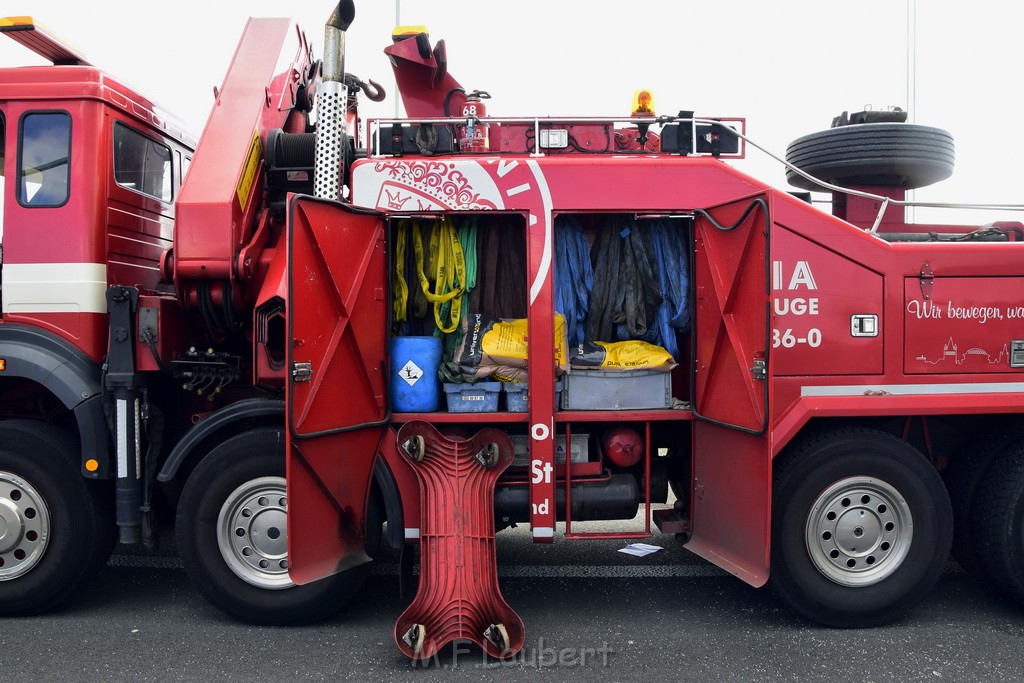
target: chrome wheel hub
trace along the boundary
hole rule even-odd
[[[913,521],[909,506],[897,490],[886,482],[871,477],[849,477],[833,484],[820,494],[811,507],[805,526],[805,541],[812,563],[827,578],[838,584],[848,586],[867,586],[880,582],[896,571],[908,554],[913,539]]]
[[[34,568],[44,556],[50,534],[50,513],[42,496],[31,484],[13,473],[0,470],[0,581],[12,580],[26,574]]]
[[[229,568],[240,578],[250,584],[263,589],[284,589],[294,585],[288,573],[286,512],[287,508],[285,479],[281,477],[261,477],[242,484],[227,497],[218,515],[217,532],[218,547]]]

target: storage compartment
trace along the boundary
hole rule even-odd
[[[446,395],[448,411],[454,413],[477,413],[497,411],[501,387],[501,382],[481,382],[473,384],[445,383],[444,390]]]
[[[671,373],[652,371],[609,371],[576,369],[565,377],[560,406],[563,410],[622,410],[671,408],[673,402]]]
[[[446,408],[439,401],[443,391],[449,413],[482,413],[499,411],[501,387],[500,381],[525,377],[526,358],[499,358],[499,362],[475,368],[470,364],[461,365],[460,349],[470,329],[468,344],[479,354],[484,348],[473,334],[472,321],[483,317],[496,320],[521,320],[524,333],[527,304],[525,221],[522,215],[451,212],[435,217],[400,218],[389,222],[389,247],[391,254],[392,310],[392,409],[398,412],[426,412]],[[412,357],[399,351],[416,344],[423,346],[431,339],[431,354]],[[513,397],[513,411],[525,412],[526,395]],[[421,386],[428,375],[437,382],[433,393]],[[438,406],[425,408],[427,394],[436,393]],[[429,368],[418,359],[427,357]]]
[[[589,446],[590,434],[586,432],[573,432],[571,436],[570,453],[570,463],[575,464],[585,463],[589,461]],[[529,460],[529,450],[530,436],[523,434],[511,434],[510,438],[512,442],[514,459],[511,468],[528,468]],[[563,432],[555,438],[555,458],[556,464],[565,464],[566,456],[566,444],[565,433]]]
[[[555,216],[554,311],[565,316],[571,366],[559,404],[562,410],[604,410],[667,409],[673,405],[673,376],[683,399],[689,398],[687,390],[691,288],[690,271],[692,220],[676,216],[631,214],[565,213]],[[594,369],[593,349],[608,348],[631,342],[650,344],[650,354],[633,357],[619,355],[607,365],[616,369]],[[671,367],[673,361],[654,363],[653,358],[670,357],[678,366],[670,372],[642,370],[643,366],[663,365]]]
[[[404,218],[390,223],[394,274],[402,284],[395,287],[393,331],[400,337],[436,337],[442,341],[439,384],[443,381],[449,413],[529,412],[530,386],[525,381],[533,357],[545,359],[553,352],[534,348],[526,358],[531,314],[547,324],[549,314],[555,329],[556,359],[555,379],[566,384],[564,394],[556,384],[555,406],[563,410],[608,411],[670,408],[673,403],[672,384],[679,399],[689,400],[691,293],[689,268],[693,226],[691,218],[660,213],[555,212],[552,248],[551,309],[529,311],[526,252],[527,228],[523,215],[455,212],[436,218]],[[600,365],[631,370],[593,371],[584,362],[562,375],[586,348],[642,341],[664,350],[678,365],[672,372],[649,372],[631,368],[652,364],[620,356]],[[456,253],[454,268],[438,269],[432,255],[435,242]],[[428,301],[421,290],[419,273],[425,272],[429,291],[437,297],[464,288],[463,294],[446,301]],[[394,376],[393,396],[406,389],[404,376]],[[405,359],[392,356],[392,367],[399,371]],[[485,321],[500,321],[505,327],[485,327]],[[412,407],[404,411],[427,412],[429,408]]]

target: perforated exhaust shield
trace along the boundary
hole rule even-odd
[[[336,201],[340,199],[344,174],[344,151],[347,139],[345,112],[347,97],[343,83],[331,81],[321,83],[317,96],[317,123],[314,172],[314,193],[316,197]]]

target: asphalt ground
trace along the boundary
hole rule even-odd
[[[753,589],[692,555],[668,537],[656,536],[648,541],[666,549],[641,559],[616,552],[629,541],[558,541],[550,545],[534,545],[523,527],[498,534],[500,584],[505,598],[527,623],[526,645],[521,653],[506,664],[488,660],[473,645],[450,646],[426,666],[412,664],[399,653],[392,640],[395,620],[407,604],[398,594],[396,554],[386,554],[359,595],[332,620],[314,626],[294,628],[259,627],[235,622],[210,606],[189,582],[169,544],[159,556],[117,555],[79,597],[57,610],[37,617],[6,619],[0,628],[0,671],[6,680],[258,681],[291,679],[340,681],[451,680],[776,681],[780,680],[845,681],[1004,681],[1024,678],[1024,609],[989,593],[951,562],[936,589],[920,607],[895,623],[874,629],[845,630],[821,628],[795,615],[768,589]]]

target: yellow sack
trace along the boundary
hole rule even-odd
[[[582,369],[600,369],[613,371],[648,370],[669,372],[678,365],[671,356],[663,347],[638,340],[629,340],[617,342],[584,342],[575,348],[571,360],[571,367]]]
[[[487,377],[496,372],[506,377],[519,377],[522,373],[513,372],[512,368],[526,368],[529,351],[527,319],[499,319],[477,313],[470,313],[463,323],[464,339],[456,351],[455,360],[459,365],[463,375],[470,379]],[[567,370],[567,346],[564,315],[556,314],[554,327],[555,347],[552,353],[559,375]]]

